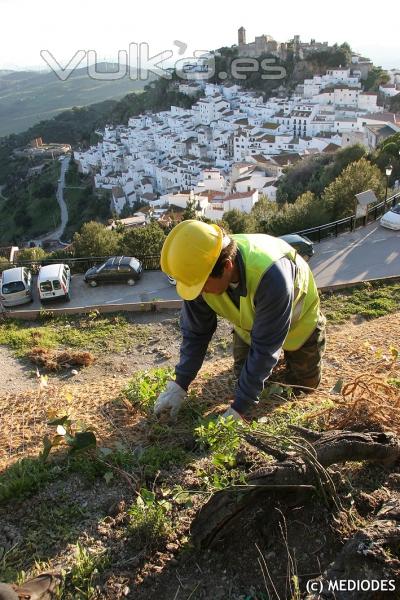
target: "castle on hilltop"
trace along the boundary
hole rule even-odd
[[[309,42],[301,42],[299,35],[295,35],[292,40],[285,42],[277,42],[271,35],[264,35],[256,36],[254,42],[246,43],[246,31],[243,26],[238,29],[238,48],[240,56],[251,57],[257,57],[263,54],[271,54],[285,61],[288,51],[293,51],[293,53],[301,59],[314,52],[323,50],[327,50],[331,48],[327,42],[316,42],[314,38]]]

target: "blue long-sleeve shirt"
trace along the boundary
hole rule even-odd
[[[289,329],[294,292],[294,284],[296,273],[296,267],[290,259],[283,257],[271,266],[261,279],[254,297],[255,317],[251,335],[251,345],[235,391],[235,397],[232,407],[242,415],[256,401],[263,388],[263,383],[270,375],[279,358],[280,352]],[[208,345],[217,326],[217,316],[200,295],[194,301],[185,301],[181,313],[180,322],[183,341],[180,350],[180,360],[175,370],[176,382],[186,390],[196,376],[204,360]],[[236,260],[239,272],[239,285],[234,288],[228,288],[227,292],[238,307],[241,296],[247,295],[246,281],[243,260],[238,249]]]

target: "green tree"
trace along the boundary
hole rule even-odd
[[[54,196],[56,191],[56,187],[53,183],[49,182],[46,182],[41,184],[38,188],[33,190],[33,196],[39,198],[43,197],[45,198],[52,197]]]
[[[119,236],[117,232],[107,229],[103,224],[93,221],[83,224],[79,233],[75,233],[73,239],[73,245],[76,258],[77,257],[111,256],[116,254],[118,250]]]
[[[341,51],[342,51],[345,58],[345,62],[343,66],[347,66],[351,65],[352,53],[352,51],[350,46],[347,42],[343,42],[339,47]]]
[[[25,206],[19,206],[15,212],[13,217],[16,227],[23,230],[28,230],[32,226],[33,220],[30,214],[27,213]]]
[[[25,248],[21,249],[18,253],[17,258],[18,263],[34,261],[39,261],[45,258],[47,254],[43,248],[39,247],[35,247],[31,248]]]
[[[121,254],[132,256],[159,255],[166,236],[164,231],[157,222],[153,222],[143,227],[138,227],[129,229],[124,232],[120,240],[119,247]]]
[[[182,220],[196,219],[196,201],[194,200],[190,200],[190,198],[187,202],[186,207],[183,212],[182,215]]]
[[[382,142],[377,149],[374,155],[374,160],[384,175],[385,174],[385,170],[388,165],[392,165],[392,173],[390,178],[389,185],[393,184],[396,179],[400,179],[400,133],[396,133]]]
[[[342,149],[333,154],[313,156],[304,159],[288,169],[286,173],[281,177],[278,183],[277,199],[278,203],[293,202],[302,194],[309,191],[318,196],[322,194],[324,190],[342,171],[348,164],[358,160],[365,155],[365,150],[363,146],[359,145],[353,145]]]
[[[310,192],[306,192],[299,197],[295,203],[281,205],[271,202],[265,208],[258,218],[255,226],[255,230],[261,232],[277,236],[298,231],[323,224],[329,220],[327,211],[324,208],[320,199]]]
[[[377,166],[372,164],[365,158],[361,158],[359,161],[351,163],[344,170],[326,189],[322,197],[324,208],[327,209],[330,216],[331,221],[349,216],[355,213],[355,194],[365,191],[370,189],[374,191],[378,199],[382,197],[385,189],[382,175]]]
[[[9,268],[10,268],[10,264],[7,258],[0,256],[0,273],[5,270]]]
[[[265,233],[265,225],[277,209],[277,206],[275,202],[271,202],[267,197],[262,196],[258,201],[253,207],[250,214],[247,217],[247,231],[250,233]]]
[[[131,207],[128,201],[126,201],[123,207],[119,216],[122,219],[127,218],[133,215],[134,210]]]
[[[335,160],[332,155],[321,155],[308,157],[288,168],[282,177],[278,181],[277,199],[278,203],[293,202],[303,193],[307,191],[312,187],[320,186],[318,185],[325,167]]]
[[[378,91],[380,84],[385,84],[391,79],[385,70],[383,70],[381,66],[374,66],[368,74],[367,78],[364,83],[364,87],[365,91]]]
[[[392,112],[396,112],[394,113],[400,112],[400,93],[391,98],[390,101],[389,110]]]
[[[236,209],[233,209],[224,213],[224,214],[221,226],[229,231],[234,234],[239,233],[244,233],[247,231],[248,219],[246,214]]]

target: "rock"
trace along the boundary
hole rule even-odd
[[[167,550],[174,552],[178,550],[179,546],[178,544],[174,543],[168,543],[166,546]]]
[[[116,501],[112,500],[107,510],[109,516],[114,517],[124,512],[126,507],[126,503],[124,499],[123,499]]]
[[[387,485],[391,488],[395,489],[396,490],[400,488],[400,473],[390,473],[387,480]]]
[[[71,375],[76,376],[78,375],[78,371],[76,369],[72,369],[71,371]]]

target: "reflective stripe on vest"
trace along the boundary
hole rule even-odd
[[[207,293],[203,293],[203,298],[212,309],[219,315],[229,320],[233,325],[236,332],[247,344],[251,345],[251,331],[254,323],[255,313],[254,298],[259,284],[263,276],[271,266],[281,258],[286,256],[296,264],[296,277],[294,285],[294,298],[292,308],[291,323],[288,334],[283,345],[284,350],[294,351],[301,347],[315,329],[318,320],[319,308],[319,298],[314,279],[307,264],[296,252],[292,247],[282,240],[263,234],[239,234],[230,236],[236,241],[243,260],[245,270],[247,295],[240,297],[240,308],[236,307],[226,292],[220,295]]]

